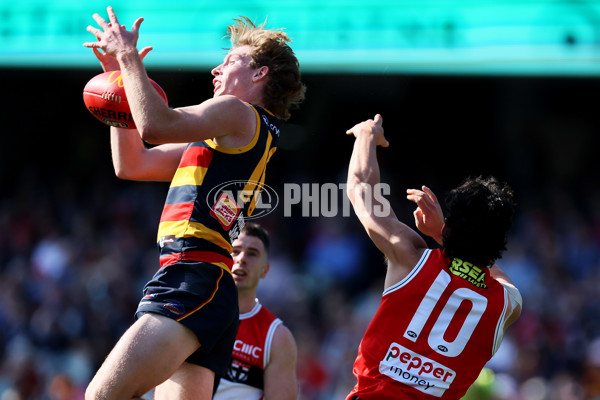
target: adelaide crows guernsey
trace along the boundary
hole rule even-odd
[[[276,329],[283,322],[258,302],[249,313],[240,314],[240,323],[232,354],[231,364],[227,373],[220,381],[218,389],[212,400],[235,400],[239,399],[250,400],[257,400],[263,398],[264,386],[264,370],[269,362],[272,339]]]
[[[238,148],[229,148],[218,145],[212,140],[190,143],[185,150],[170,186],[160,220],[157,238],[160,251],[160,267],[184,260],[208,262],[230,271],[233,263],[230,254],[232,250],[231,244],[243,227],[245,216],[252,215],[264,183],[267,163],[275,151],[279,132],[279,119],[266,110],[251,104],[256,116],[256,131],[252,140],[248,145]]]
[[[456,258],[450,261],[442,251],[427,249],[413,270],[401,281],[383,291],[381,303],[362,340],[354,367],[357,383],[347,399],[358,398],[362,400],[421,399],[460,399],[475,380],[486,363],[499,348],[503,336],[509,297],[505,287],[491,277],[488,270]]]

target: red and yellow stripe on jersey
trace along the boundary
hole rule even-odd
[[[251,105],[256,115],[256,131],[252,140],[248,145],[238,148],[228,148],[218,145],[212,140],[190,143],[184,152],[169,189],[159,224],[157,238],[160,251],[160,267],[180,261],[187,260],[208,262],[230,271],[232,265],[231,252],[231,244],[243,226],[245,216],[250,216],[254,210],[256,198],[264,182],[267,163],[276,150],[276,145],[279,134],[279,120],[269,112],[255,105]],[[231,197],[234,186],[246,193],[252,193],[248,200]]]

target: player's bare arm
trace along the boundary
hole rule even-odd
[[[279,325],[275,331],[271,347],[271,357],[269,363],[264,371],[264,400],[293,400],[297,399],[297,393],[298,389],[296,365],[297,359],[297,346],[293,336],[289,329],[283,325]]]
[[[522,298],[520,293],[508,275],[496,264],[489,268],[491,276],[498,281],[505,287],[509,297],[509,303],[504,327],[505,331],[512,323],[516,322],[522,311]]]
[[[123,129],[111,127],[111,155],[116,176],[121,179],[145,181],[161,181],[168,182],[172,180],[184,150],[187,144],[169,144],[161,145],[150,148],[146,148],[137,131],[130,129]]]
[[[116,176],[122,179],[133,180],[160,181],[170,181],[174,174],[185,146],[181,144],[173,144],[158,146],[149,149],[145,146],[136,129],[122,129],[111,126],[111,155]],[[119,70],[119,62],[112,56],[93,47],[93,52],[101,64],[103,71]],[[153,47],[144,47],[139,54],[142,60],[151,51]]]
[[[252,107],[233,95],[222,95],[205,101],[197,105],[173,109],[173,116],[160,128],[147,130],[142,136],[147,142],[155,144],[166,143],[185,143],[210,139],[214,139],[220,145],[226,147],[241,147],[250,143],[253,139],[257,124],[257,117]]]
[[[250,142],[256,125],[254,113],[250,106],[233,96],[224,96],[208,100],[196,106],[174,109],[168,107],[149,81],[140,55],[136,47],[140,28],[143,18],[138,18],[130,31],[121,26],[111,6],[107,8],[109,23],[95,13],[93,17],[101,29],[90,26],[86,29],[97,37],[98,41],[84,43],[85,47],[101,49],[106,55],[113,57],[118,61],[121,70],[125,92],[140,135],[147,142],[153,144],[176,143],[187,143],[232,135],[231,139],[225,139],[222,145],[228,147],[240,147]]]
[[[109,22],[105,21],[100,15],[94,13],[93,17],[101,29],[88,25],[87,30],[98,38],[96,42],[84,42],[85,47],[101,49],[104,53],[116,59],[122,72],[124,86],[132,113],[137,123],[138,128],[141,134],[149,121],[149,114],[161,118],[170,108],[159,101],[160,96],[152,92],[152,86],[147,80],[147,75],[143,64],[136,47],[139,35],[139,29],[144,18],[138,18],[134,23],[130,31],[121,25],[112,7],[108,6],[107,10]]]
[[[427,245],[420,235],[398,219],[385,198],[370,191],[377,190],[377,185],[380,181],[380,173],[376,153],[377,146],[387,147],[390,143],[384,138],[381,115],[377,115],[374,120],[369,120],[358,124],[346,132],[356,137],[348,171],[347,190],[349,198],[359,219],[373,242],[388,259],[388,270],[385,284],[387,288],[405,277],[416,264]],[[378,213],[374,212],[376,206],[390,211],[387,213]]]

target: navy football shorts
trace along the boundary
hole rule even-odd
[[[159,314],[174,319],[190,329],[197,335],[201,347],[185,361],[205,367],[222,376],[227,372],[239,324],[239,313],[237,288],[231,274],[219,267],[205,262],[182,261],[161,268],[145,286],[144,295],[138,306],[135,316],[138,318],[149,312]]]

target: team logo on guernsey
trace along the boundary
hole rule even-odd
[[[211,210],[211,214],[221,225],[224,229],[228,230],[232,225],[235,221],[241,210],[241,208],[235,200],[230,195],[226,193],[222,193],[215,204]]]
[[[229,229],[243,207],[245,211],[244,218],[247,220],[262,217],[270,213],[277,207],[279,200],[277,193],[274,189],[263,183],[256,181],[237,180],[225,182],[211,189],[207,195],[206,200],[207,204],[212,205],[211,215],[218,220],[225,229]]]
[[[238,382],[245,383],[248,381],[251,365],[239,360],[232,359],[229,369],[227,373],[228,380],[234,382]]]

